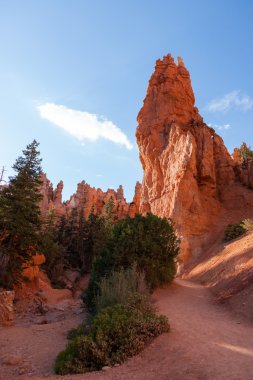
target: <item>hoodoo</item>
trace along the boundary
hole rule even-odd
[[[241,199],[232,206],[237,207],[247,204],[252,206],[253,200],[253,194],[249,197],[240,184],[236,184],[240,179],[237,168],[225,146],[221,137],[216,134],[214,130],[206,125],[195,106],[195,99],[191,84],[190,75],[180,57],[176,65],[170,54],[156,62],[155,70],[150,79],[145,100],[138,116],[138,125],[136,134],[140,157],[144,172],[140,200],[140,211],[144,213],[150,211],[156,215],[169,217],[173,219],[181,239],[181,261],[186,262],[189,258],[196,258],[211,240],[210,231],[214,231],[217,220],[227,206],[231,208],[231,204],[227,205],[226,198],[233,188],[233,192]]]
[[[78,184],[76,193],[73,194],[68,201],[64,202],[62,200],[63,183],[61,180],[54,191],[53,185],[47,178],[46,174],[43,173],[41,178],[42,182],[41,191],[43,198],[40,205],[42,216],[45,217],[50,210],[54,209],[56,216],[66,215],[70,215],[72,211],[75,207],[80,214],[81,211],[86,219],[93,208],[95,215],[102,215],[106,204],[112,199],[114,206],[114,214],[119,219],[125,218],[127,214],[133,217],[139,211],[140,197],[140,191],[141,185],[138,181],[136,184],[134,197],[132,202],[128,203],[125,198],[123,188],[121,184],[117,190],[109,189],[105,192],[98,188],[98,189],[92,187],[84,181]]]

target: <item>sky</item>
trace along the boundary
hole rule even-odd
[[[0,167],[6,168],[5,179],[13,173],[11,167],[24,148],[35,138],[39,142],[43,169],[54,186],[62,179],[64,183],[64,200],[75,192],[77,183],[83,180],[95,187],[116,189],[122,183],[128,202],[132,199],[136,181],[142,179],[142,171],[135,138],[136,118],[145,97],[148,81],[154,69],[155,61],[170,53],[175,57],[181,56],[190,73],[197,106],[206,123],[213,126],[222,137],[230,152],[244,140],[253,147],[252,123],[253,119],[253,1],[217,0],[168,1],[130,0],[126,1],[112,0],[0,0]]]

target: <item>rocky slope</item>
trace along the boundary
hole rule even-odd
[[[253,230],[245,235],[231,242],[227,243],[217,242],[210,250],[205,253],[198,264],[187,273],[184,274],[184,278],[200,282],[210,288],[220,303],[225,303],[234,314],[238,317],[242,317],[252,324],[253,320],[253,304],[252,300],[253,290]]]
[[[247,214],[253,215],[253,193],[246,193],[241,185],[237,185],[237,181],[248,182],[249,175],[238,168],[228,152],[220,136],[205,124],[196,107],[194,95],[191,85],[190,76],[181,58],[175,63],[172,57],[169,55],[156,62],[155,70],[149,82],[147,93],[143,106],[138,115],[138,125],[136,134],[140,157],[144,172],[140,200],[140,212],[144,213],[150,211],[160,216],[171,217],[174,221],[178,232],[181,237],[181,258],[182,262],[196,259],[217,235],[218,221],[226,208],[244,208]],[[231,202],[227,202],[228,198]]]
[[[133,216],[139,211],[141,183],[136,182],[135,193],[132,203],[128,203],[124,197],[123,187],[120,185],[117,191],[109,188],[105,193],[99,188],[97,189],[89,185],[84,181],[78,184],[76,193],[73,194],[68,201],[64,202],[62,200],[63,183],[61,180],[54,191],[52,184],[47,178],[46,174],[42,174],[42,183],[41,190],[43,197],[41,204],[41,212],[44,217],[48,214],[49,210],[54,209],[57,216],[66,215],[70,215],[72,209],[75,208],[80,212],[82,210],[86,219],[93,208],[95,214],[99,215],[103,214],[105,205],[112,199],[114,204],[114,213],[120,220],[128,215]]]

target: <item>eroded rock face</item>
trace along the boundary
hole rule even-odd
[[[40,203],[40,207],[41,211],[43,217],[46,217],[50,209],[54,209],[57,217],[58,216],[65,215],[66,211],[64,206],[62,202],[62,198],[63,182],[61,181],[58,183],[56,188],[54,191],[52,183],[48,180],[48,179],[45,173],[44,172],[41,176],[42,185],[41,186],[41,192],[43,196],[43,198]]]
[[[41,208],[42,216],[45,217],[50,210],[54,209],[56,216],[66,215],[70,215],[72,210],[76,208],[79,212],[83,212],[84,218],[88,217],[92,209],[96,215],[102,215],[105,211],[105,205],[112,199],[114,206],[114,212],[117,218],[121,219],[129,215],[133,217],[135,214],[139,212],[140,196],[140,190],[141,184],[137,182],[133,202],[129,203],[125,200],[123,187],[120,185],[117,191],[109,188],[105,193],[101,189],[92,187],[84,181],[78,184],[76,193],[73,194],[68,201],[62,203],[62,197],[63,183],[61,180],[54,191],[52,184],[47,178],[44,173],[42,176],[42,185],[41,190],[43,197],[41,204]]]
[[[136,214],[140,212],[140,208],[141,190],[141,183],[137,181],[135,188],[135,192],[133,200],[130,204],[128,213],[130,217],[134,217],[135,215]]]
[[[212,225],[214,225],[222,208],[222,200],[227,187],[234,183],[235,178],[233,161],[222,140],[214,131],[205,124],[196,107],[189,74],[180,57],[177,65],[169,54],[162,61],[158,60],[153,74],[149,82],[147,93],[143,106],[138,115],[138,125],[136,134],[140,157],[144,173],[141,191],[140,204],[140,212],[144,213],[150,211],[156,215],[170,217],[174,220],[178,232],[182,239],[181,248],[181,259],[186,262],[190,253],[198,255],[201,247],[199,236],[205,242],[208,238],[208,233]]]
[[[253,189],[253,161],[252,159],[248,159],[243,165],[241,164],[236,163],[235,165],[235,169],[236,175],[240,182],[244,185],[251,189]]]

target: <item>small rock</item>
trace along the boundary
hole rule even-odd
[[[7,365],[11,365],[12,366],[21,364],[23,361],[23,357],[20,355],[13,355],[11,356],[5,357],[3,360],[3,364]]]
[[[56,307],[55,310],[60,311],[62,311],[63,313],[64,309],[65,308],[60,307]]]
[[[43,317],[44,318],[39,318],[36,323],[40,325],[44,324],[48,324],[48,322],[47,318]]]
[[[102,371],[106,371],[111,369],[112,368],[108,366],[104,366],[103,368],[102,366]]]
[[[117,363],[113,366],[115,367],[119,367],[121,365]]]

